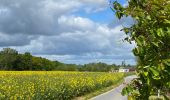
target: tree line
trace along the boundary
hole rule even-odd
[[[100,63],[91,63],[82,65],[70,64],[65,64],[58,61],[52,61],[45,58],[40,57],[36,57],[32,55],[28,52],[26,52],[22,54],[18,53],[19,52],[14,49],[9,48],[5,48],[1,51],[0,52],[0,70],[12,70],[19,71],[30,70],[37,71],[35,70],[46,71],[58,70],[63,71],[83,71],[100,72],[107,72],[112,70],[116,70],[120,67],[122,67],[119,65],[114,65],[116,64],[109,65],[104,63],[98,62]],[[125,67],[132,67],[129,65]]]

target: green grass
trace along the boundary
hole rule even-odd
[[[97,90],[97,91],[87,94],[83,96],[74,98],[74,100],[89,100],[89,99],[104,93],[109,91],[115,88],[123,83],[123,78],[122,80],[118,80],[120,81],[115,84],[111,86]]]
[[[75,100],[89,100],[89,99],[104,93],[109,91],[115,88],[120,85],[124,82],[124,79],[122,79],[120,80],[114,84],[108,87],[103,88],[93,92],[80,97],[77,97],[73,99]],[[133,75],[135,75],[135,72],[128,72],[130,73],[125,73],[124,76],[125,77]]]

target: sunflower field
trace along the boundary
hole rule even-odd
[[[123,73],[114,73],[94,72],[81,72],[53,71],[0,71],[0,100],[69,100],[74,98],[75,97],[81,96],[99,89],[110,86],[117,83],[121,80],[123,79],[124,75]]]

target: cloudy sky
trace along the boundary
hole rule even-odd
[[[99,62],[99,61],[111,64],[112,63],[120,64],[124,60],[130,64],[135,64],[134,55],[130,52],[134,46],[124,42],[122,40],[125,36],[123,32],[120,31],[123,26],[131,23],[133,21],[129,18],[125,18],[122,20],[117,20],[114,14],[110,9],[108,0],[45,0],[0,0],[0,49],[8,47],[14,48],[21,53],[26,52],[31,52],[33,55],[45,57],[52,60],[56,60],[67,63],[71,63],[82,64],[92,62]],[[121,4],[126,5],[126,0],[118,0]]]

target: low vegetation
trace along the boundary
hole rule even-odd
[[[1,71],[0,74],[0,99],[3,100],[54,100],[69,100],[74,98],[75,97],[81,96],[94,91],[110,86],[119,82],[123,79],[124,75],[123,73],[115,73],[95,72],[74,72],[62,71],[64,72],[58,71],[30,71]]]

